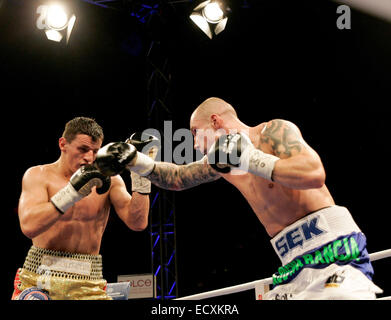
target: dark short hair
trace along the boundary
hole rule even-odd
[[[94,119],[86,117],[76,117],[66,123],[64,131],[62,137],[64,137],[69,143],[73,141],[78,134],[84,134],[90,136],[94,142],[101,138],[102,142],[104,138],[103,129]]]

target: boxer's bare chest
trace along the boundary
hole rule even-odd
[[[229,174],[224,174],[223,178],[236,187],[242,194],[256,211],[262,211],[271,205],[280,198],[280,194],[287,191],[281,189],[281,186],[277,185],[273,182],[243,171],[234,170]],[[271,153],[271,149],[266,145],[261,145],[261,134],[252,137],[251,141],[256,148],[264,152]],[[263,125],[261,125],[258,131],[261,132]]]
[[[244,174],[232,175],[234,174],[224,175],[223,178],[236,187],[246,199],[252,207],[258,211],[264,211],[268,207],[272,205],[280,199],[282,194],[281,186],[279,186],[274,183],[248,173],[242,173]]]

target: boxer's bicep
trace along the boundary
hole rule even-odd
[[[18,212],[20,216],[28,213],[29,209],[32,209],[34,206],[49,202],[49,197],[46,184],[42,172],[42,168],[38,166],[39,167],[33,167],[27,170],[24,175],[22,179],[22,189],[21,194],[19,200],[18,208]]]
[[[185,165],[178,165],[164,162],[156,163],[155,169],[153,171],[147,178],[151,180],[152,183],[164,189],[177,190],[183,190],[205,183],[214,181],[220,178],[220,175],[202,160]]]

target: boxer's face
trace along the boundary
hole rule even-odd
[[[194,137],[194,149],[199,151],[205,155],[216,140],[220,134],[218,130],[215,129],[210,121],[203,120],[195,118],[192,118],[190,122],[190,129]]]
[[[78,170],[82,166],[87,164],[91,164],[95,161],[97,153],[102,144],[102,140],[93,141],[91,137],[87,135],[83,134],[78,134],[70,143],[64,138],[60,138],[60,148],[64,156],[71,171],[74,172]]]

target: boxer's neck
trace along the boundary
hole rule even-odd
[[[64,156],[62,154],[59,159],[57,161],[57,167],[60,174],[61,175],[68,179],[70,179],[70,178],[73,174],[74,173],[71,168],[68,164]]]
[[[249,136],[251,140],[255,133],[254,132],[254,127],[251,127],[245,124],[237,118],[232,118],[230,119],[225,121],[223,129],[227,131],[227,133],[234,132],[242,132],[248,136]]]

